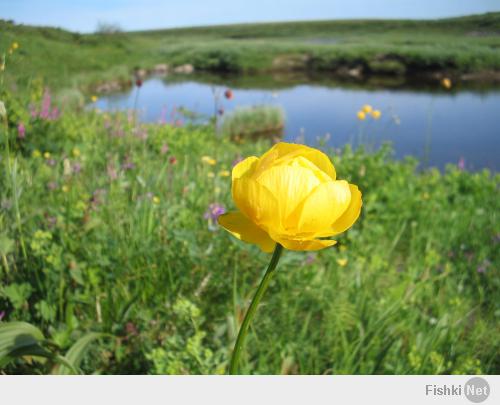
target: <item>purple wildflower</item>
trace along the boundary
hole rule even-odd
[[[17,129],[18,131],[18,137],[19,139],[23,139],[25,138],[25,134],[26,130],[24,125],[21,121],[18,125]]]
[[[45,119],[49,119],[51,102],[51,97],[50,93],[48,89],[45,89],[42,100],[42,104],[41,109],[39,115],[40,118]]]
[[[81,172],[81,168],[82,168],[80,163],[79,162],[75,162],[72,167],[72,170],[73,174],[79,174]]]
[[[486,259],[481,264],[477,269],[477,272],[482,274],[486,272],[491,263],[490,261]]]
[[[211,203],[208,207],[204,214],[204,219],[208,220],[208,224],[209,230],[213,231],[217,230],[217,221],[218,217],[226,212],[225,208],[223,205],[216,203]]]
[[[457,164],[458,169],[463,171],[464,169],[465,171],[465,159],[462,157],[461,156]]]
[[[135,168],[135,163],[127,159],[121,166],[123,170],[131,170]]]
[[[58,107],[54,107],[48,117],[51,120],[56,120],[58,119],[60,115],[60,111],[59,111]]]
[[[47,184],[47,188],[51,191],[56,190],[58,186],[56,182],[52,181]]]

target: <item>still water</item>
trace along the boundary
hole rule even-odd
[[[285,112],[286,120],[282,138],[287,141],[300,141],[316,147],[319,139],[327,140],[328,146],[339,147],[347,143],[357,144],[364,143],[369,148],[375,148],[385,141],[391,141],[397,158],[410,155],[419,158],[425,166],[443,167],[448,163],[456,164],[462,158],[468,170],[490,169],[498,172],[500,168],[500,92],[499,88],[487,90],[422,90],[418,88],[376,88],[348,87],[310,83],[293,83],[275,88],[267,82],[265,86],[254,84],[245,86],[214,84],[206,80],[197,80],[195,76],[189,76],[180,81],[167,78],[152,78],[146,81],[140,89],[134,88],[125,92],[104,96],[98,100],[95,107],[110,111],[130,109],[137,105],[142,122],[169,122],[180,107],[199,114],[206,119],[214,113],[214,89],[221,94],[221,103],[226,115],[239,106],[248,106],[266,104],[281,106]],[[356,113],[365,104],[369,104],[383,113],[377,121],[369,117],[364,121],[357,120]],[[227,87],[231,87],[234,97],[230,100],[225,99],[222,94]]]

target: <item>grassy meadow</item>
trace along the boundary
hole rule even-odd
[[[106,35],[81,35],[55,30],[1,24],[0,50],[18,40],[20,49],[8,56],[5,72],[0,72],[0,99],[7,109],[0,130],[0,373],[173,374],[226,374],[235,338],[249,302],[271,257],[254,246],[242,243],[217,226],[213,212],[232,209],[230,170],[240,158],[263,153],[273,142],[267,138],[231,140],[231,133],[215,132],[213,122],[193,125],[188,119],[156,124],[139,123],[134,113],[105,113],[83,105],[59,105],[59,95],[80,90],[121,71],[126,78],[134,66],[149,67],[157,63],[194,63],[197,68],[211,68],[210,49],[237,55],[238,70],[267,69],[276,55],[296,55],[304,52],[327,61],[386,53],[462,71],[500,67],[498,28],[500,13],[485,16],[433,22],[332,22],[273,24],[258,26],[238,26]],[[417,170],[417,160],[394,161],[389,144],[373,154],[347,146],[340,150],[317,145],[331,157],[339,177],[360,186],[364,202],[361,218],[332,248],[310,253],[285,251],[276,274],[252,325],[241,361],[242,374],[498,374],[500,370],[500,277],[499,173],[470,172],[450,164],[444,172],[433,169]],[[485,19],[483,35],[469,35],[477,30],[477,18]],[[340,38],[338,45],[316,43],[319,38]]]
[[[40,77],[52,88],[78,87],[86,91],[105,81],[118,81],[126,87],[132,68],[151,69],[158,64],[166,64],[171,67],[190,64],[198,71],[242,73],[298,71],[361,79],[374,75],[384,76],[447,75],[457,80],[464,78],[490,80],[493,76],[497,81],[500,68],[500,13],[489,13],[482,15],[429,21],[407,20],[383,20],[321,21],[233,25],[105,34],[79,34],[53,28],[24,26],[0,20],[0,49],[7,49],[12,41],[18,41],[22,46],[11,64],[10,83],[24,84],[34,77]]]

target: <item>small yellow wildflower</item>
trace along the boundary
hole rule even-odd
[[[339,266],[344,267],[347,265],[348,261],[347,257],[342,259],[337,259],[337,262]]]
[[[3,63],[1,64],[0,65],[0,71],[4,71],[5,69],[5,64]]]
[[[365,112],[363,111],[358,111],[357,114],[357,118],[360,120],[365,120],[366,116]]]
[[[371,105],[370,105],[367,104],[362,107],[362,111],[366,113],[367,114],[371,112],[372,112],[373,109]]]
[[[215,177],[215,173],[213,172],[208,172],[207,175],[209,178],[213,178]]]
[[[80,150],[76,147],[72,149],[72,155],[75,157],[79,157],[81,154]]]
[[[381,112],[378,110],[373,110],[371,113],[372,118],[376,120],[378,120],[381,116]]]
[[[452,87],[452,83],[450,79],[446,77],[441,80],[441,82],[442,86],[446,89],[450,89]]]
[[[156,196],[154,196],[152,200],[155,205],[159,205],[160,203],[160,198]]]
[[[339,247],[339,251],[341,252],[345,252],[347,249],[348,248],[344,245],[340,245]]]
[[[19,48],[19,44],[17,42],[13,42],[11,46],[14,50]]]
[[[69,191],[69,187],[67,185],[63,185],[62,188],[61,188],[64,193],[67,193]]]
[[[209,156],[203,156],[201,159],[202,162],[213,166],[214,165],[218,162],[217,161]]]
[[[37,158],[41,157],[41,152],[37,149],[35,149],[32,153],[32,157]]]
[[[430,197],[429,193],[425,192],[422,194],[422,198],[425,200],[428,200]]]
[[[51,156],[50,152],[45,152],[43,155],[45,159],[50,159]]]
[[[92,95],[91,98],[92,103],[94,103],[98,101],[98,97],[96,95]]]
[[[219,172],[219,176],[224,177],[229,177],[231,173],[227,170],[222,170]]]

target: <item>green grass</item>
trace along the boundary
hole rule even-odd
[[[500,12],[483,15],[432,21],[386,20],[323,21],[236,25],[108,34],[78,34],[56,29],[25,26],[0,21],[0,50],[6,51],[14,40],[22,46],[8,62],[7,73],[11,81],[23,86],[34,78],[41,77],[53,88],[59,88],[75,86],[87,91],[101,81],[116,80],[126,84],[134,67],[151,68],[156,64],[165,63],[174,66],[189,63],[199,70],[221,72],[246,72],[287,71],[326,72],[343,76],[351,69],[357,69],[364,75],[406,75],[447,74],[457,78],[463,73],[479,73],[492,70],[500,71]]]
[[[33,83],[31,101],[4,91],[0,97],[8,108],[10,158],[5,147],[6,131],[1,128],[0,223],[0,312],[5,311],[4,321],[27,321],[39,327],[58,353],[66,353],[79,338],[88,343],[88,351],[81,359],[80,368],[87,373],[225,373],[238,326],[270,256],[235,239],[203,217],[210,203],[218,202],[231,210],[230,179],[222,175],[237,157],[262,154],[271,144],[265,140],[235,144],[226,137],[216,136],[212,126],[144,125],[122,114],[112,115],[68,108],[57,120],[29,119],[29,102],[40,105],[40,92]],[[240,367],[244,373],[357,374],[462,374],[499,374],[499,255],[500,221],[499,176],[487,172],[469,173],[450,165],[443,174],[436,170],[416,171],[416,160],[394,161],[388,147],[372,155],[346,148],[340,152],[327,149],[340,177],[358,185],[363,192],[364,206],[360,220],[331,248],[312,254],[286,251],[251,328]],[[59,371],[38,358],[29,357],[1,366],[4,373],[43,373]],[[22,120],[26,125],[26,139],[18,139],[16,125]],[[217,160],[214,166],[201,161],[206,154]],[[104,333],[107,338],[97,339],[89,332]],[[67,357],[77,357],[74,349]]]
[[[237,109],[225,116],[221,127],[221,131],[223,135],[234,140],[239,140],[243,138],[254,138],[258,136],[280,136],[283,130],[285,121],[285,113],[281,107],[262,105],[248,107],[241,107]]]

